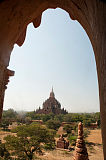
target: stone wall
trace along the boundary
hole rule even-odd
[[[5,89],[7,89],[7,85],[9,81],[9,77],[14,75],[14,72],[8,69],[7,70],[7,66],[6,68],[3,64],[0,64],[0,120],[1,120],[3,108],[3,104],[4,100]]]
[[[4,95],[5,89],[6,85],[5,87],[5,81],[6,67],[2,64],[0,64],[0,121],[1,119],[3,108]]]
[[[5,1],[0,1],[0,112],[2,112],[3,101],[4,97],[5,85],[4,78],[5,80],[5,74],[6,68],[9,64],[9,63],[11,52],[14,46],[14,44],[18,44],[20,46],[24,43],[26,32],[27,25],[32,22],[33,23],[35,28],[39,26],[41,21],[42,13],[45,10],[49,8],[55,8],[59,7],[63,9],[68,12],[71,18],[71,19],[76,20],[80,23],[85,30],[89,37],[92,44],[94,50],[96,63],[97,67],[98,80],[99,84],[100,106],[102,127],[103,149],[104,147],[104,159],[106,160],[106,126],[105,128],[106,120],[106,52],[106,5],[105,1],[101,0],[35,0],[3,0]],[[3,113],[0,113],[0,117],[1,115]]]

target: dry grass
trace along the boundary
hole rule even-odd
[[[86,139],[87,141],[90,145],[89,146],[87,145],[88,152],[89,156],[89,160],[103,160],[103,152],[102,145],[101,130],[99,129],[95,129],[97,130],[92,130],[91,129],[90,134]],[[51,151],[45,152],[46,153],[42,156],[39,156],[40,160],[73,160],[73,156],[74,152],[68,153],[70,152],[59,150],[53,150],[55,151]],[[0,131],[0,141],[1,139],[3,143],[4,142],[3,138],[8,135],[12,135],[15,133]],[[62,134],[62,127],[60,131]]]
[[[0,139],[2,142],[2,143],[6,142],[4,141],[4,137],[6,137],[8,135],[15,135],[17,134],[5,131],[0,131]]]
[[[86,147],[88,148],[89,159],[92,160],[103,160],[104,159],[103,156],[102,139],[101,134],[101,130],[99,129],[95,129],[97,130],[92,130],[90,131],[90,135],[85,139],[91,144],[90,147]]]
[[[92,142],[96,144],[102,144],[101,130],[100,129],[96,130],[98,129],[94,130],[90,130],[90,134],[87,138],[87,141]]]
[[[97,130],[92,130],[90,131],[90,135],[86,138],[88,139],[86,139],[89,145],[87,145],[87,148],[89,156],[89,160],[103,160],[103,152],[102,145],[101,130],[99,129],[95,129]],[[67,151],[57,150],[53,150],[55,151],[44,152],[46,153],[42,156],[40,156],[38,157],[42,160],[73,160],[73,158],[74,152],[68,153]],[[58,131],[62,134],[62,128]]]

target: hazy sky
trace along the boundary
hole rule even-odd
[[[69,16],[65,11],[60,9],[54,10],[48,10],[43,13],[42,20],[41,24],[39,28],[35,29],[32,24],[29,25],[27,31],[26,39],[22,47],[15,46],[13,51],[11,57],[9,68],[15,71],[15,76],[11,78],[5,96],[4,109],[12,108],[16,110],[26,110],[30,111],[35,109],[42,105],[43,101],[45,101],[49,96],[52,86],[54,87],[54,92],[57,100],[61,103],[62,107],[64,107],[70,112],[92,112],[99,111],[99,101],[98,84],[97,77],[95,60],[93,50],[89,39],[83,28],[81,26],[77,21],[72,21]]]

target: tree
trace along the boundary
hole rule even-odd
[[[84,127],[89,127],[92,122],[89,118],[88,120],[83,120],[83,123]]]
[[[42,114],[42,118],[43,122],[46,122],[52,118],[50,114]]]
[[[72,129],[73,129],[71,125],[67,124],[63,126],[65,127],[63,128],[67,133],[68,134],[72,133]]]
[[[9,109],[5,111],[3,111],[3,117],[2,115],[3,118],[12,119],[16,119],[17,114],[16,111],[13,110],[13,109]]]
[[[54,120],[56,120],[62,122],[64,121],[64,114],[57,114],[59,115],[55,115]]]
[[[35,111],[31,111],[33,112],[27,112],[25,116],[25,117],[29,117],[33,120],[41,120],[41,114],[36,114]]]
[[[15,129],[12,131],[17,133],[17,136],[7,135],[9,136],[5,137],[7,149],[11,151],[13,155],[15,155],[19,158],[23,160],[29,159],[27,160],[32,160],[34,156],[34,152],[39,153],[41,153],[43,148],[48,144],[50,146],[51,144],[51,148],[55,143],[54,137],[55,133],[51,130],[49,130],[45,127],[35,124],[30,124],[32,125],[23,126],[19,126]]]
[[[5,144],[0,141],[0,159],[7,160],[11,159],[10,158],[10,155],[8,151],[5,146]]]
[[[25,119],[25,123],[28,124],[32,123],[31,122],[31,117],[26,117]]]
[[[46,123],[47,127],[50,129],[52,129],[57,130],[61,125],[62,124],[58,121],[52,120],[48,120]]]
[[[2,123],[0,125],[3,129],[4,130],[8,130],[9,123],[10,125],[11,123],[12,122],[8,122],[10,121],[6,119],[2,119]]]

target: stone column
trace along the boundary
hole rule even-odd
[[[100,105],[101,121],[102,137],[103,143],[103,144],[104,160],[106,160],[106,52],[105,54],[106,48],[106,40],[105,43],[105,48],[104,55],[102,54],[100,58],[100,64],[98,68],[99,73],[98,71],[99,88],[100,101]]]
[[[83,126],[81,122],[78,124],[78,137],[76,142],[75,155],[74,160],[89,160],[88,157],[87,149],[85,145],[85,143],[83,139]]]
[[[0,64],[0,122],[1,120],[3,108],[3,104],[4,100],[5,89],[7,88],[6,84],[7,85],[9,81],[9,77],[14,75],[14,71],[12,71],[6,68],[8,67],[4,66],[6,65]]]
[[[96,63],[97,67],[98,81],[99,89],[100,105],[101,124],[102,134],[103,148],[104,156],[104,160],[106,160],[106,3],[102,3],[98,4],[97,16],[95,18],[95,25],[93,29],[94,36],[93,37],[92,42],[95,54]]]
[[[3,64],[0,64],[0,122],[1,120],[2,113],[3,107],[4,95],[5,87],[4,80],[6,68]]]

